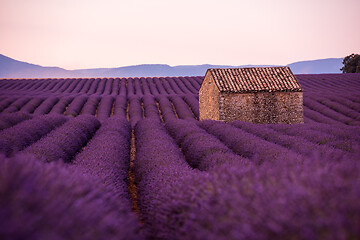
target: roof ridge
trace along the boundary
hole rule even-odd
[[[265,91],[269,92],[278,91],[302,91],[302,89],[294,74],[288,66],[279,66],[275,67],[258,67],[236,68],[211,68],[207,70],[206,74],[211,74],[214,80],[216,85],[220,91],[227,92],[242,92],[240,93]]]

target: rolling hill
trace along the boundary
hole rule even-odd
[[[261,66],[270,66],[268,65],[244,65],[240,66],[220,65],[212,65],[208,64],[198,65],[187,65],[171,66],[164,64],[146,64],[113,68],[98,68],[90,69],[68,70],[57,67],[46,67],[16,60],[0,54],[0,78],[58,78],[81,77],[137,77],[146,76],[150,77],[155,76],[203,76],[208,68],[221,68]],[[331,58],[325,59],[297,62],[286,65],[289,66],[295,74],[306,74],[329,73],[340,73],[340,69],[342,65],[342,58]]]

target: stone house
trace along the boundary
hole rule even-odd
[[[301,86],[291,71],[289,67],[256,67],[252,68],[208,69],[199,92],[199,102],[200,120],[209,119],[224,121],[238,120],[256,123],[303,123],[303,94]]]

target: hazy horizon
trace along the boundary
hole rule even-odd
[[[178,65],[172,65],[164,63],[143,63],[131,65],[116,66],[110,67],[100,67],[86,68],[68,69],[57,66],[52,66],[42,65],[35,63],[31,62],[27,62],[20,59],[15,59],[10,56],[7,56],[1,53],[0,54],[16,61],[23,62],[35,65],[38,65],[42,67],[58,67],[67,70],[85,70],[92,69],[113,68],[132,67],[146,65],[162,65],[172,67],[180,67],[185,66],[183,67],[192,66],[211,65],[236,66],[235,65],[217,64],[206,63],[189,65],[191,64],[185,65],[186,64]],[[338,59],[340,58],[336,58],[328,57],[330,58],[318,59],[302,60],[289,63],[283,65],[269,64],[243,64],[238,66],[242,66],[253,65],[259,66],[262,65],[267,66],[265,65],[280,66],[284,66],[296,63],[318,61],[330,59]]]
[[[0,41],[0,53],[14,59],[43,66],[53,66],[69,69],[110,68],[146,64],[166,64],[171,66],[212,64],[213,65],[285,65],[295,62],[329,58],[342,58],[349,54],[358,52],[360,48],[360,31],[354,30],[354,23],[360,22],[358,11],[360,7],[360,0],[296,0],[292,1],[282,0],[266,1],[259,0],[247,1],[225,0],[220,3],[214,0],[171,0],[143,0],[125,1],[105,0],[100,2],[93,0],[35,0],[31,1],[21,0],[0,0],[0,26],[2,34]]]

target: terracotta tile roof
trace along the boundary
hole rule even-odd
[[[208,69],[206,74],[211,74],[218,88],[222,92],[231,92],[244,93],[266,91],[266,92],[281,91],[286,91],[301,92],[302,88],[296,78],[291,71],[289,67],[256,67],[252,68],[220,68]]]

